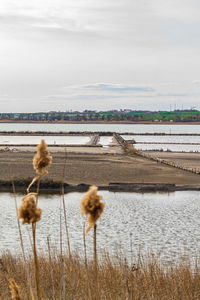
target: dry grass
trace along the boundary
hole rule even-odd
[[[70,260],[67,256],[63,256],[66,292],[65,299],[89,299],[88,280],[91,294],[91,299],[111,299],[109,300],[128,299],[140,300],[144,299],[169,300],[175,299],[179,300],[200,299],[200,271],[198,268],[192,269],[189,263],[181,263],[175,267],[165,267],[160,265],[158,260],[149,257],[146,263],[141,261],[139,258],[135,265],[129,266],[123,258],[113,259],[106,253],[99,264],[98,271],[98,293],[95,284],[95,271],[93,263],[89,262],[87,267],[89,278],[87,276],[85,262],[75,253]],[[31,299],[27,282],[24,261],[18,257],[13,256],[8,253],[1,256],[0,281],[0,299],[11,299],[9,287],[9,278],[14,278],[15,282],[19,286],[22,299]],[[48,255],[43,255],[39,257],[40,278],[39,282],[42,299],[60,299],[61,277],[60,259],[59,254],[51,253],[51,266],[49,263]],[[32,269],[33,265],[31,257],[28,261],[28,265],[30,269],[30,274],[34,273]],[[31,277],[32,285],[34,288],[34,278]],[[52,268],[53,273],[49,271]],[[53,274],[53,284],[52,278],[51,274]],[[52,297],[54,292],[55,298]]]

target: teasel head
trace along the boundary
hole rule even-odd
[[[105,202],[101,202],[102,198],[102,196],[97,194],[98,188],[95,186],[90,186],[90,187],[87,193],[83,198],[81,201],[81,214],[84,215],[88,215],[88,217],[87,219],[89,224],[85,232],[85,235],[88,235],[87,234],[92,227],[94,226],[101,215],[103,213],[105,205]]]
[[[22,199],[22,203],[18,210],[18,219],[22,219],[22,224],[24,224],[29,223],[27,224],[34,223],[40,221],[42,213],[42,211],[41,209],[37,207],[37,194],[35,193],[29,193]]]
[[[21,298],[19,286],[18,286],[13,278],[9,279],[10,286],[9,284],[9,286],[11,294],[11,298],[15,300],[19,300],[23,299]]]
[[[42,139],[40,144],[38,145],[37,146],[37,152],[34,157],[33,160],[33,166],[37,174],[42,175],[46,174],[48,173],[48,169],[50,165],[52,162],[52,158],[48,150],[47,144],[46,144],[44,139]]]

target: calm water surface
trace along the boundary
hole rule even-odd
[[[188,145],[182,144],[178,145],[170,144],[134,144],[135,148],[141,151],[163,151],[180,152],[200,152],[200,145]]]
[[[98,223],[98,251],[107,250],[114,254],[117,250],[123,251],[130,259],[130,233],[132,233],[133,239],[133,247],[135,253],[140,249],[144,253],[149,250],[160,253],[164,261],[168,261],[175,260],[181,256],[189,254],[191,258],[200,254],[200,193],[195,191],[166,193],[113,193],[105,191],[100,191],[106,203],[105,211]],[[39,199],[39,206],[43,211],[42,221],[38,223],[37,239],[39,248],[44,251],[47,249],[46,242],[47,237],[50,236],[52,247],[59,247],[59,228],[60,210],[61,203],[59,195],[42,195]],[[0,237],[1,241],[0,246],[1,250],[9,249],[13,252],[20,251],[16,217],[14,202],[12,194],[6,193],[0,193]],[[84,194],[81,193],[71,193],[65,195],[68,222],[71,246],[73,250],[78,250],[82,255],[83,251],[83,242],[82,235],[84,218],[80,217],[80,200]],[[23,225],[22,227],[25,246],[30,245],[29,240],[30,225]],[[88,252],[91,256],[92,248],[92,229],[86,239]],[[63,238],[65,241],[65,230],[63,225]],[[17,195],[19,205],[20,203],[21,195]],[[62,223],[64,223],[63,218],[62,214]]]
[[[139,150],[159,150],[177,152],[200,152],[200,136],[153,136],[127,135],[122,135],[122,137],[126,140],[135,140],[137,144],[133,145]],[[178,143],[181,145],[174,144],[172,143]],[[191,146],[186,144],[191,143]],[[146,144],[140,144],[142,143],[148,143]],[[196,145],[193,144],[198,144]]]
[[[25,123],[21,124],[17,123],[0,123],[0,131],[44,131],[57,132],[62,131],[66,132],[73,131],[102,131],[106,132],[107,131],[123,133],[123,132],[142,133],[154,133],[152,132],[161,133],[196,133],[200,134],[200,125],[174,125],[168,124],[170,125],[152,124],[35,124]]]
[[[36,136],[32,135],[28,136],[14,136],[10,135],[6,136],[1,136],[0,134],[0,145],[6,144],[7,145],[17,145],[21,144],[26,145],[39,144],[41,140],[41,139],[45,139],[46,143],[49,145],[84,145],[90,142],[92,137],[93,136],[48,136],[50,135],[44,136]],[[113,136],[101,136],[98,143],[100,144],[104,147],[108,147],[111,142],[112,142]]]
[[[29,144],[27,145],[35,144],[39,144],[41,140],[41,139],[45,139],[46,143],[49,145],[57,145],[55,144],[62,145],[70,145],[68,144],[79,145],[86,144],[90,141],[91,137],[89,136],[42,136],[32,136],[34,135],[26,136],[11,136],[13,135],[7,136],[1,136],[0,134],[0,145],[3,144],[15,144],[13,145],[21,144]]]

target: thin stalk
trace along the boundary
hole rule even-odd
[[[39,276],[38,259],[37,255],[36,238],[36,223],[32,223],[32,228],[33,242],[33,246],[34,264],[34,270],[35,280],[37,295],[38,300],[40,300],[42,299],[41,296],[39,284]],[[39,189],[40,187],[40,176],[38,177],[37,186],[36,203],[36,208],[38,204]]]
[[[97,297],[98,300],[100,298],[99,294],[99,290],[98,273],[98,267],[97,250],[97,226],[95,223],[94,228],[93,242],[94,254],[94,263],[95,279],[95,285]]]
[[[89,274],[88,269],[87,254],[86,246],[85,231],[85,221],[83,224],[83,235],[84,251],[84,256],[85,264],[86,272],[88,287],[88,299],[91,299],[91,290],[90,285]]]
[[[40,185],[40,176],[38,176],[37,186],[37,190],[36,194],[37,192],[36,199],[36,208],[38,204],[38,200]]]
[[[64,185],[62,182],[62,196],[63,212],[64,216],[65,226],[67,241],[68,249],[68,254],[71,262],[72,257],[71,254],[70,242],[69,233],[67,221],[66,209],[64,195]]]
[[[38,260],[37,256],[36,241],[36,223],[32,223],[32,228],[33,242],[33,246],[34,262],[34,268],[35,280],[37,295],[38,300],[39,300],[43,299],[41,297],[39,285],[39,275]]]
[[[97,230],[97,226],[95,223],[94,228],[93,242],[94,254],[94,258],[95,272],[97,275],[97,241],[96,236]]]
[[[48,236],[47,239],[48,250],[49,258],[49,262],[50,274],[51,280],[52,290],[52,294],[53,298],[51,299],[55,300],[55,294],[54,279],[53,273],[52,262],[51,256],[50,245],[50,240]]]
[[[64,215],[65,225],[67,241],[68,249],[68,254],[71,262],[72,255],[71,257],[71,251],[70,242],[68,226],[67,221],[66,208],[64,196],[64,181],[65,177],[66,169],[67,153],[66,148],[65,146],[65,158],[63,171],[63,175],[62,186],[61,190],[62,194],[63,210]]]
[[[12,182],[12,187],[14,199],[16,212],[17,220],[18,230],[19,232],[20,242],[22,253],[23,258],[25,267],[26,274],[30,291],[31,299],[33,300],[35,299],[34,296],[32,287],[31,282],[30,274],[27,268],[27,262],[24,247],[22,234],[21,227],[18,217],[18,208],[16,196],[16,191],[13,179]]]
[[[132,236],[132,232],[130,232],[130,245],[131,259],[131,267],[133,264],[133,245]]]
[[[126,300],[129,300],[131,295],[131,292],[129,287],[128,272],[128,267],[126,257],[124,262],[125,270],[125,279],[126,285],[127,295]]]
[[[61,202],[60,205],[60,267],[61,271],[60,284],[60,300],[62,300],[62,295],[64,300],[65,298],[65,279],[64,264],[63,257],[62,240],[62,221],[61,206]]]

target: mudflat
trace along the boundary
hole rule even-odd
[[[66,183],[74,185],[84,183],[84,184],[107,185],[110,183],[138,183],[142,184],[149,183],[159,183],[183,185],[200,185],[200,175],[192,173],[159,163],[134,155],[121,154],[116,152],[114,153],[109,152],[101,153],[95,152],[95,148],[91,153],[72,152],[65,151],[62,149],[57,149],[57,151],[52,151],[53,162],[49,170],[49,174],[44,177],[56,181],[64,180]],[[32,165],[32,159],[35,152],[29,151],[20,151],[20,148],[17,152],[5,151],[0,151],[0,180],[23,179],[34,176],[35,174]],[[200,155],[197,156],[187,155],[186,159],[190,158],[190,163],[194,165],[194,161],[199,161]],[[171,153],[170,161],[173,157],[173,154]],[[174,156],[177,160],[177,155]]]

